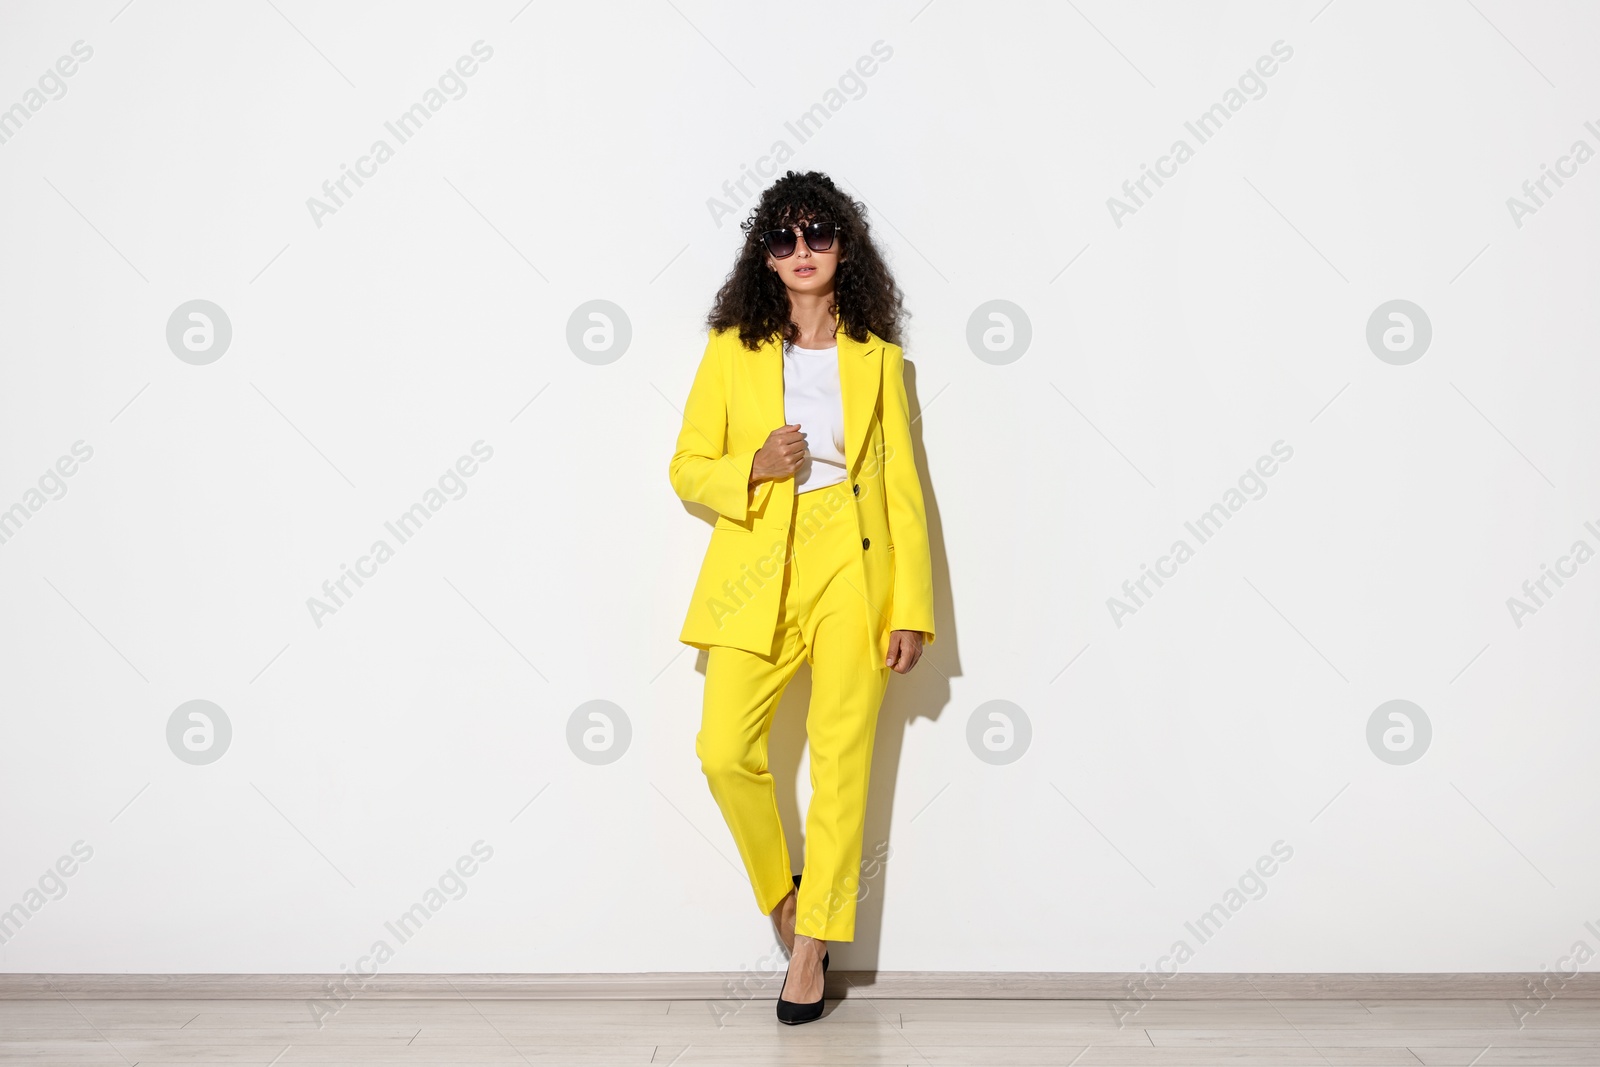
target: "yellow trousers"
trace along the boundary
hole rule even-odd
[[[878,715],[890,672],[871,652],[867,614],[874,611],[863,592],[860,538],[847,482],[797,494],[785,569],[775,654],[760,655],[726,645],[709,647],[701,726],[695,748],[713,796],[731,830],[762,913],[769,914],[794,887],[790,860],[768,763],[768,738],[775,708],[803,659],[812,666],[812,692],[807,722],[812,797],[805,824],[805,854],[795,933],[829,941],[854,940],[866,799]]]

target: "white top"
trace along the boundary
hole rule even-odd
[[[785,422],[797,425],[805,435],[808,455],[794,476],[796,493],[822,488],[846,479],[845,438],[837,345],[822,349],[801,348],[785,341],[783,346]]]

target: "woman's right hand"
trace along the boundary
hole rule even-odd
[[[749,484],[751,488],[763,481],[774,480],[794,475],[806,458],[805,434],[799,431],[799,424],[788,424],[772,431],[764,444],[756,453],[753,459]]]

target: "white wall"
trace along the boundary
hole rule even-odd
[[[27,512],[0,547],[5,726],[0,906],[24,905],[0,958],[8,972],[338,972],[388,940],[387,971],[652,971],[759,967],[772,942],[694,756],[704,657],[675,641],[709,524],[674,496],[666,472],[711,297],[730,267],[751,195],[722,192],[781,141],[864,200],[913,311],[904,342],[935,550],[938,635],[917,671],[893,677],[881,724],[866,847],[888,847],[842,967],[1139,971],[1187,941],[1186,971],[1535,971],[1598,935],[1600,869],[1590,849],[1600,563],[1590,560],[1518,625],[1507,600],[1580,541],[1599,549],[1595,248],[1600,162],[1588,161],[1518,224],[1506,201],[1580,142],[1600,149],[1593,8],[1504,2],[819,4],[807,9],[706,3],[369,5],[138,3],[8,5],[0,38],[0,107],[17,103],[78,40],[94,51],[1,146],[1,506]],[[797,852],[804,800],[804,672],[786,699],[772,745]],[[1388,700],[1414,701],[1432,728],[1421,759],[1391,765],[1368,746],[1368,720]],[[168,745],[168,720],[188,700],[213,701],[232,727],[222,758],[192,766]],[[586,764],[568,744],[568,720],[588,701],[613,701],[632,736],[613,763]],[[203,365],[175,356],[167,321],[196,298],[225,312],[232,342]],[[987,763],[968,745],[969,724],[998,700],[1021,709],[1032,734],[1019,760]],[[1386,362],[1367,343],[1368,320],[1391,300],[1413,301],[1431,325],[1431,344]],[[407,144],[384,129],[480,40],[493,52]],[[567,323],[593,299],[617,305],[632,339],[601,364],[574,354]],[[491,452],[407,544],[384,530],[480,442]],[[1291,53],[1205,144],[1185,129],[1281,41]],[[1186,929],[1279,842],[1292,853],[1205,943]],[[306,201],[383,136],[396,151],[336,212],[314,221]],[[1205,544],[1186,530],[1279,443],[1291,453]],[[381,537],[395,553],[320,626],[306,604]],[[1106,202],[1182,137],[1194,155],[1119,225]],[[1107,602],[1182,537],[1195,552],[1135,613],[1117,620]],[[787,127],[876,47],[890,51],[802,145]],[[474,872],[404,944],[385,929],[460,860]],[[998,299],[1032,339],[996,356],[967,341]],[[80,441],[93,453],[57,486],[44,475]],[[77,842],[93,854],[56,885],[46,873]]]

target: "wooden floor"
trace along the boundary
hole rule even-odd
[[[1318,1065],[1493,1067],[1497,1065],[1600,1065],[1600,999],[1552,1000],[1528,1018],[1529,1003],[1504,1000],[1227,1000],[1150,1002],[1119,1026],[1108,1001],[830,999],[824,1019],[791,1028],[775,1021],[773,1001],[551,1000],[353,1000],[318,1028],[303,1000],[96,1000],[75,998],[0,1001],[0,1063],[157,1067],[255,1064],[450,1065],[482,1064],[871,1065]]]

